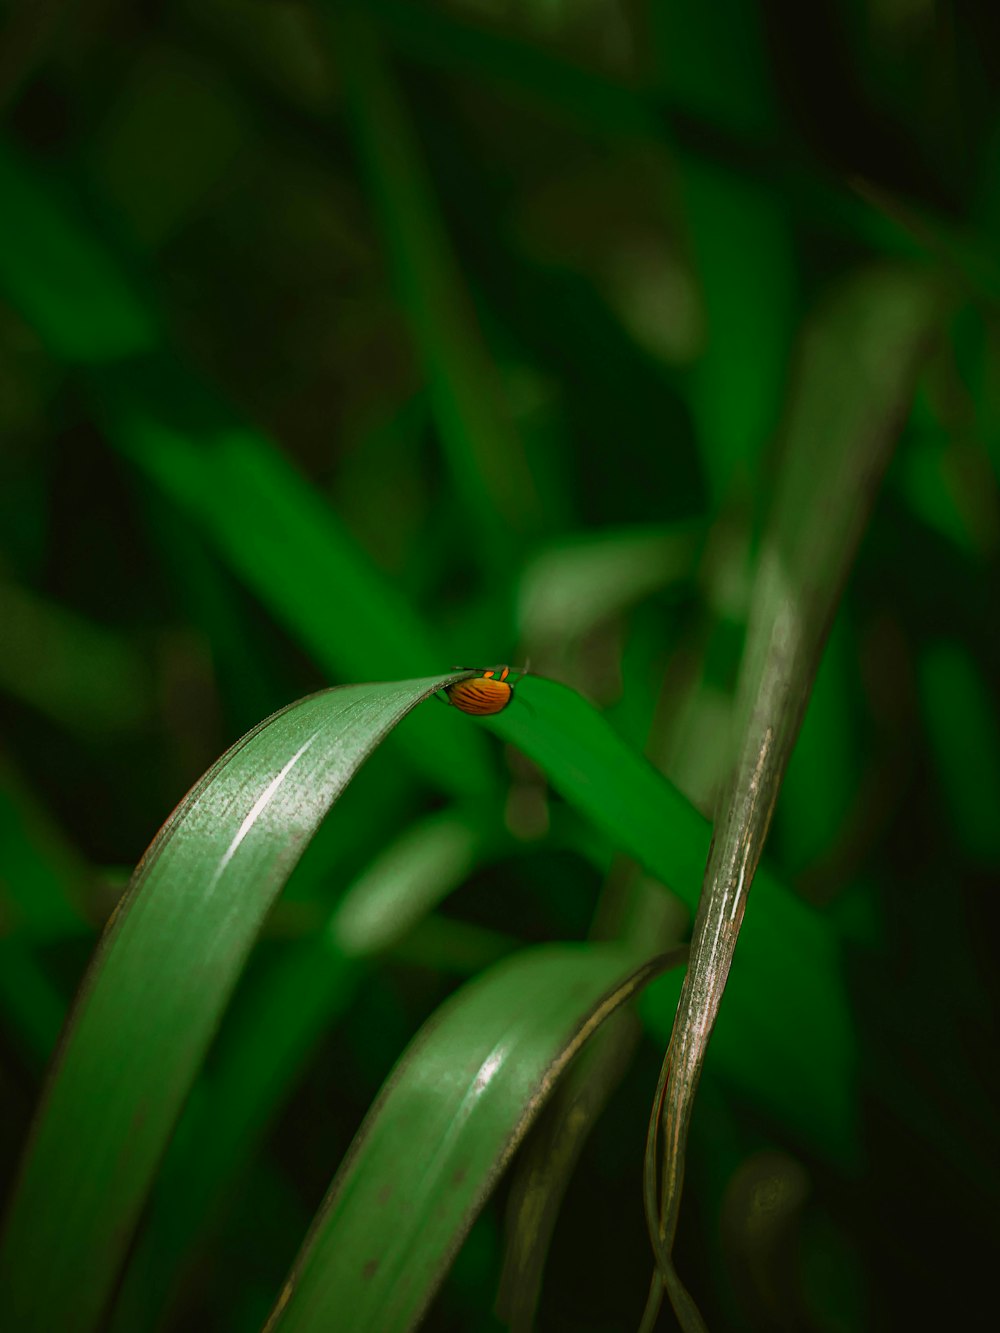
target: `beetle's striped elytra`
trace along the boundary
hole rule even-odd
[[[449,703],[466,713],[478,716],[496,715],[509,704],[513,696],[514,683],[507,681],[512,668],[505,665],[483,670],[479,676],[453,683],[444,688]],[[470,670],[474,668],[456,668],[456,670]],[[526,666],[521,674],[528,671]]]

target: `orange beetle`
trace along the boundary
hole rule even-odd
[[[444,688],[449,703],[466,713],[481,716],[492,715],[500,712],[509,704],[513,696],[513,684],[507,681],[511,668],[507,666],[499,666],[482,672],[480,676],[454,683]],[[473,668],[456,667],[455,670],[472,670]],[[523,675],[527,670],[527,666],[518,674]]]

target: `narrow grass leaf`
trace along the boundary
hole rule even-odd
[[[111,253],[84,227],[75,225],[72,211],[63,206],[7,146],[0,142],[0,280],[11,299],[61,359],[93,365],[149,351],[156,341],[157,326]]]
[[[513,703],[501,713],[480,724],[528,755],[547,775],[556,791],[582,811],[617,847],[635,857],[694,910],[711,833],[710,824],[652,764],[620,738],[605,717],[575,691],[552,680],[528,674],[517,684]]]
[[[478,1212],[563,1069],[602,1022],[655,975],[680,961],[682,952],[651,959],[621,945],[552,945],[521,952],[466,985],[431,1018],[407,1049],[366,1118],[333,1184],[267,1326],[278,1333],[310,1333],[336,1326],[347,1310],[355,1333],[390,1333],[415,1327]]]
[[[892,448],[908,412],[917,370],[941,303],[929,282],[907,271],[877,270],[861,274],[837,293],[807,331],[786,424],[785,457],[759,563],[738,692],[740,720],[734,766],[710,852],[692,943],[692,954],[653,1109],[646,1169],[646,1207],[660,1275],[686,1333],[705,1327],[695,1305],[677,1275],[671,1258],[683,1181],[685,1149],[694,1098],[767,830],[838,597]],[[776,1023],[802,1000],[798,993],[773,993]],[[655,1281],[645,1327],[652,1327],[660,1284]],[[660,1187],[657,1195],[657,1153],[661,1130],[664,1144]]]
[[[157,365],[104,378],[109,430],[113,440],[130,461],[188,514],[273,614],[335,679],[391,674],[413,668],[432,670],[443,661],[423,622],[396,589],[378,575],[324,501],[265,438],[237,421],[178,365],[163,357]],[[436,717],[425,712],[411,719],[400,738],[410,760],[440,788],[457,793],[489,790],[493,782],[487,758],[478,739],[453,716]]]
[[[529,1333],[534,1326],[545,1264],[563,1198],[579,1157],[601,1113],[626,1072],[642,1037],[642,1025],[633,1013],[621,1010],[597,1032],[563,1079],[521,1153],[511,1186],[507,1213],[505,1254],[497,1301],[497,1312],[513,1333]],[[678,938],[679,916],[675,903],[631,864],[619,861],[609,874],[592,927],[592,937],[597,938],[614,923],[615,937],[635,947],[674,947]],[[661,989],[660,1004],[677,1004],[682,974],[675,969],[644,990],[643,1001],[656,989]]]
[[[485,845],[483,824],[451,810],[419,820],[382,852],[347,890],[317,932],[287,949],[258,976],[246,994],[238,993],[213,1055],[211,1069],[186,1109],[165,1158],[139,1240],[116,1305],[114,1328],[118,1333],[136,1333],[162,1324],[189,1260],[206,1245],[231,1187],[259,1150],[276,1112],[296,1088],[303,1066],[322,1035],[350,1003],[366,971],[362,961],[402,940],[439,900],[462,884]]]
[[[199,1256],[205,1252],[224,1217],[228,1196],[260,1149],[270,1123],[296,1087],[303,1066],[323,1033],[350,1004],[366,972],[363,964],[334,951],[326,938],[314,937],[288,949],[268,967],[242,1005],[237,998],[206,1075],[196,1084],[160,1168],[139,1235],[115,1304],[110,1333],[139,1333],[169,1327]]]
[[[691,388],[701,452],[715,510],[746,493],[759,471],[761,449],[778,426],[794,330],[794,252],[789,226],[773,191],[696,158],[685,156],[680,162],[680,184],[707,326],[707,344],[695,367]],[[740,243],[733,244],[733,219],[738,219]]]
[[[350,115],[396,275],[397,284],[426,373],[431,404],[457,495],[461,498],[476,539],[470,548],[472,555],[492,566],[509,545],[512,531],[524,527],[533,506],[533,482],[482,339],[460,269],[449,244],[445,228],[413,131],[413,118],[404,107],[369,17],[351,6],[330,24],[335,49],[340,52]]]
[[[719,1056],[740,1086],[794,1127],[814,1147],[835,1160],[851,1159],[856,1128],[851,1112],[852,1051],[851,1020],[831,930],[821,916],[788,891],[765,868],[759,873],[758,917],[741,950],[733,978],[748,1016],[746,1026],[720,1043]],[[512,706],[482,724],[521,750],[544,770],[556,790],[590,819],[621,850],[629,854],[694,911],[712,837],[711,824],[645,758],[622,741],[604,717],[575,692],[555,682],[528,675],[518,684]],[[643,1010],[651,1029],[666,1038],[673,1023],[673,1004],[658,1003]],[[806,1030],[782,1016],[790,992],[801,996],[801,1010],[815,1026]],[[781,1076],[788,1067],[801,1071],[798,1084]]]
[[[350,957],[365,957],[379,953],[401,940],[413,926],[469,875],[484,846],[482,820],[478,827],[467,818],[450,811],[418,821],[374,861],[340,900],[327,927],[333,947]]]
[[[368,755],[409,711],[454,676],[352,686],[320,693],[293,704],[253,730],[222,757],[181,803],[144,858],[92,961],[56,1058],[21,1167],[0,1252],[0,1325],[28,1333],[81,1333],[94,1328],[106,1305],[159,1160],[263,919],[320,821]]]
[[[520,579],[517,614],[521,639],[533,652],[565,650],[596,625],[617,614],[661,588],[682,582],[693,576],[699,533],[694,526],[611,528],[563,540],[538,552],[525,566]]]
[[[592,1038],[556,1090],[555,1096],[542,1114],[520,1155],[511,1187],[505,1227],[506,1246],[496,1305],[498,1316],[511,1333],[530,1333],[534,1327],[546,1260],[565,1192],[587,1139],[606,1104],[627,1069],[643,1031],[634,1015],[619,1011]]]

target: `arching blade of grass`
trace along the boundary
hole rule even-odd
[[[467,1230],[562,1070],[601,1022],[659,972],[681,960],[682,952],[650,959],[621,945],[551,945],[518,953],[468,984],[432,1017],[408,1048],[374,1104],[334,1182],[266,1328],[280,1333],[309,1333],[338,1326],[348,1310],[355,1333],[391,1333],[412,1328],[426,1308]]]
[[[509,1192],[505,1228],[505,1252],[496,1305],[497,1314],[512,1333],[529,1333],[534,1326],[546,1261],[563,1198],[588,1137],[632,1061],[642,1036],[642,1025],[633,1012],[620,1011],[596,1034],[564,1077],[520,1155]],[[634,947],[675,947],[680,923],[675,903],[631,864],[618,863],[607,879],[592,927],[592,939],[614,926],[615,938]],[[665,974],[643,992],[643,1003],[657,990],[659,1002],[672,1010],[680,993],[681,973]]]
[[[436,903],[462,883],[486,847],[484,823],[451,810],[417,821],[377,857],[347,890],[315,934],[291,946],[259,976],[247,994],[238,994],[213,1056],[211,1072],[187,1106],[164,1162],[115,1310],[114,1330],[125,1333],[161,1326],[169,1312],[170,1294],[189,1257],[199,1252],[216,1223],[228,1190],[258,1150],[273,1116],[295,1088],[303,1065],[321,1037],[350,1003],[366,972],[361,960],[395,944]]]
[[[692,953],[653,1110],[646,1168],[646,1206],[660,1275],[686,1333],[705,1328],[695,1305],[678,1277],[672,1259],[693,1100],[730,969],[753,878],[837,600],[895,440],[908,413],[916,373],[941,303],[928,282],[905,271],[876,271],[863,274],[839,292],[808,329],[786,425],[785,454],[758,568],[739,687],[739,730],[729,788],[721,804],[692,941]],[[795,990],[772,990],[775,1023],[802,1001]],[[660,1280],[655,1279],[644,1327],[651,1328],[659,1302]],[[662,1183],[657,1197],[657,1147],[663,1129]]]
[[[760,872],[757,902],[760,917],[741,950],[733,980],[741,995],[736,1007],[746,1020],[719,1049],[719,1057],[741,1086],[833,1159],[845,1160],[853,1155],[856,1111],[851,1091],[854,1077],[851,1021],[837,959],[836,942],[822,917],[791,894],[765,869]],[[517,685],[513,704],[483,724],[527,754],[546,772],[554,788],[694,911],[712,835],[711,825],[648,761],[620,739],[605,718],[575,692],[551,681],[529,675]],[[643,1011],[652,1029],[665,1038],[673,1023],[673,1010],[657,1005]],[[782,1012],[792,992],[810,1022],[808,1029],[787,1021]],[[792,1067],[800,1073],[795,1081],[780,1078],[781,1071]]]
[[[262,921],[323,816],[372,750],[411,709],[454,676],[351,686],[314,695],[283,710],[251,732],[226,753],[182,802],[144,857],[89,969],[55,1061],[21,1168],[0,1253],[0,1326],[24,1333],[85,1333],[100,1319],[166,1142]]]

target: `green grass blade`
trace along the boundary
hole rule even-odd
[[[508,419],[495,368],[490,364],[469,298],[412,131],[413,117],[405,110],[369,18],[351,9],[330,24],[334,48],[343,56],[341,68],[348,97],[348,108],[396,275],[398,288],[427,377],[430,400],[450,473],[470,521],[470,555],[493,569],[510,545],[512,531],[524,527],[533,506],[533,484],[521,443]]]
[[[224,1214],[227,1194],[259,1150],[270,1123],[295,1086],[302,1067],[324,1032],[350,1004],[364,975],[362,965],[333,951],[325,938],[314,938],[289,950],[268,968],[247,1000],[235,1003],[232,1022],[222,1034],[209,1079],[197,1085],[163,1161],[138,1240],[115,1304],[112,1333],[133,1333],[168,1326],[175,1299],[184,1292],[193,1260],[209,1246]]]
[[[403,674],[414,668],[431,671],[445,659],[419,617],[393,586],[381,578],[349,537],[330,508],[266,439],[233,418],[224,407],[209,398],[180,365],[165,358],[144,372],[134,369],[104,379],[109,431],[118,448],[173,501],[183,508],[275,616],[335,679]],[[490,789],[493,780],[483,748],[458,718],[421,713],[410,720],[400,737],[409,757],[437,786],[459,794]]]
[[[418,820],[378,856],[348,889],[316,934],[291,947],[267,968],[247,995],[238,995],[213,1056],[211,1076],[188,1105],[167,1155],[116,1307],[114,1328],[125,1333],[160,1325],[184,1262],[203,1246],[229,1190],[258,1151],[277,1110],[295,1089],[302,1067],[322,1035],[350,1003],[365,972],[360,960],[387,949],[407,935],[433,904],[462,884],[485,847],[483,829],[453,810]]]
[[[707,327],[707,344],[694,369],[691,393],[701,452],[715,510],[749,492],[759,476],[761,450],[778,425],[794,329],[794,253],[789,225],[773,193],[691,156],[680,162],[681,189]],[[739,241],[734,244],[734,220],[738,219]]]
[[[499,1317],[513,1333],[529,1333],[534,1325],[551,1239],[567,1187],[593,1127],[632,1060],[643,1029],[631,1013],[618,1014],[596,1033],[561,1083],[521,1153],[511,1187],[505,1226],[506,1244],[496,1306]]]
[[[765,867],[758,876],[757,911],[734,970],[733,983],[739,994],[740,1027],[720,1036],[718,1056],[736,1082],[828,1156],[838,1160],[850,1159],[854,1151],[855,1115],[850,1093],[853,1077],[851,1020],[832,931],[818,914],[781,885]],[[649,762],[619,738],[606,719],[571,689],[530,675],[517,685],[513,705],[483,724],[528,755],[546,772],[554,788],[583,812],[620,849],[628,853],[695,911],[712,835],[711,824]],[[673,1005],[656,1004],[642,1010],[652,1031],[667,1038],[673,1022]],[[799,995],[799,1010],[815,1027],[781,1017],[790,992]]]
[[[467,878],[484,847],[483,828],[475,826],[469,819],[450,811],[430,816],[414,824],[377,858],[351,887],[337,906],[327,928],[333,947],[350,957],[369,957],[391,947],[448,894]]]
[[[680,953],[651,959],[619,945],[553,945],[522,952],[467,985],[432,1017],[407,1049],[363,1124],[316,1220],[267,1327],[277,1333],[309,1333],[338,1326],[348,1310],[355,1333],[388,1333],[412,1328],[426,1308],[464,1235],[560,1073],[600,1023],[660,971],[680,961]]]
[[[692,954],[654,1107],[646,1172],[647,1214],[663,1280],[684,1330],[704,1328],[697,1310],[678,1277],[671,1256],[683,1182],[685,1149],[694,1096],[729,973],[752,882],[825,639],[851,561],[896,438],[909,410],[915,375],[941,302],[927,282],[908,272],[878,271],[862,274],[835,296],[809,329],[786,425],[786,455],[756,577],[739,688],[739,728],[735,761],[712,846],[692,942]],[[776,1016],[802,1002],[795,990],[773,993]],[[664,1146],[661,1195],[656,1197],[656,1148],[661,1126]]]
[[[85,1333],[100,1319],[166,1142],[264,917],[324,815],[368,755],[409,711],[448,680],[447,676],[413,681],[351,686],[314,695],[280,712],[244,737],[201,780],[174,813],[137,869],[132,884],[100,943],[63,1038],[24,1158],[0,1253],[0,1325],[27,1333]]]
[[[696,525],[679,524],[660,527],[633,526],[565,537],[538,552],[527,562],[520,575],[517,612],[520,635],[532,653],[543,653],[547,659],[561,652],[568,654],[593,627],[608,620],[661,588],[689,581],[693,575],[700,534]]]
[[[156,342],[157,326],[113,256],[86,228],[75,224],[72,211],[60,206],[6,146],[0,143],[0,278],[11,300],[43,334],[46,342],[61,359],[88,364],[108,362],[148,351]]]
[[[528,674],[517,684],[513,703],[501,713],[483,721],[484,726],[525,753],[544,770],[556,790],[585,814],[616,846],[632,855],[694,910],[711,834],[710,823],[639,753],[623,741],[602,714],[576,692],[557,682]]]
[[[534,1326],[545,1264],[566,1189],[590,1133],[632,1061],[642,1036],[642,1025],[633,1013],[621,1011],[602,1027],[564,1077],[519,1158],[509,1194],[505,1230],[505,1252],[496,1306],[500,1318],[516,1333],[528,1333]],[[604,931],[614,929],[616,939],[638,948],[675,947],[681,924],[676,904],[632,866],[618,866],[607,878],[592,928],[592,938],[605,938]],[[643,990],[642,1002],[648,1002],[652,991],[660,991],[658,1003],[673,1009],[679,994],[682,974],[674,970]]]

